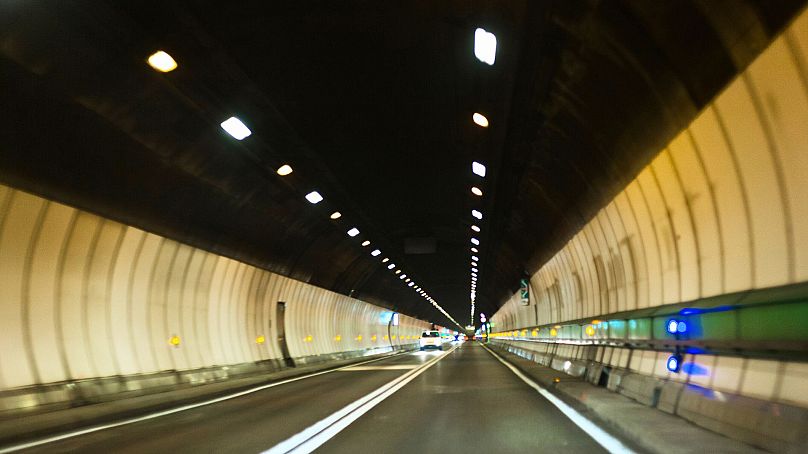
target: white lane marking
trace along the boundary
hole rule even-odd
[[[599,427],[576,410],[542,387],[515,367],[504,360],[496,353],[484,345],[483,346],[486,350],[494,356],[497,360],[508,368],[524,382],[557,407],[561,412],[605,449],[611,453],[634,453],[634,451],[621,442],[621,441]]]
[[[314,373],[248,389],[244,391],[197,403],[149,414],[139,417],[128,419],[114,423],[99,425],[33,441],[5,447],[0,447],[0,454],[9,453],[75,437],[99,431],[131,424],[148,420],[192,409],[217,403],[250,394],[277,386],[349,368],[379,361],[400,355],[405,352],[400,352],[391,355],[362,362],[356,364]]]
[[[295,435],[279,443],[261,454],[284,454],[288,453],[303,454],[311,452],[332,438],[350,424],[371,409],[407,384],[440,360],[445,357],[457,347],[456,347],[443,354],[432,359],[421,366],[393,380],[367,395],[350,404]]]
[[[357,366],[346,368],[341,370],[342,372],[363,371],[388,370],[406,370],[413,369],[419,366],[415,365],[391,365],[389,366]]]

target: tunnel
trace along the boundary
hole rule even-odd
[[[808,451],[808,283],[808,198],[808,11],[805,0],[314,1],[2,1],[0,8],[0,452],[343,452],[796,453]]]

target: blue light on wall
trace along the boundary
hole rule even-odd
[[[666,329],[668,333],[673,334],[684,334],[687,330],[687,322],[674,319],[669,319],[666,325]]]
[[[672,372],[677,373],[681,370],[682,362],[682,356],[677,354],[671,356],[667,359],[666,366],[668,370]]]
[[[671,334],[676,334],[678,326],[678,321],[674,319],[672,319],[667,322],[667,332]]]

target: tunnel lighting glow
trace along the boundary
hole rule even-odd
[[[472,255],[471,258],[473,261],[477,261],[480,259],[476,256]]]
[[[480,243],[478,239],[476,238],[471,238],[471,243],[475,245],[479,245]]]
[[[220,126],[233,137],[239,141],[251,135],[251,131],[247,127],[242,121],[235,117],[231,117],[220,124]]]
[[[330,219],[334,220],[339,219],[342,215],[340,212],[336,211],[330,215]]]
[[[668,333],[673,334],[684,334],[687,330],[687,326],[686,322],[674,319],[670,319],[666,324],[666,329]]]
[[[477,266],[477,262],[471,261],[471,265],[476,267]]]
[[[323,198],[317,191],[313,191],[308,194],[304,197],[311,203],[316,204],[323,200]]]
[[[489,125],[488,119],[483,115],[479,113],[474,113],[473,116],[473,122],[478,125],[486,129]],[[485,175],[480,175],[483,176]]]
[[[478,271],[478,269],[474,267],[472,267],[471,270],[473,273],[477,273]]]
[[[384,258],[382,261],[382,263],[385,263],[389,261],[389,258]]]
[[[668,358],[666,362],[666,368],[670,371],[676,373],[680,371],[681,367],[682,359],[681,355],[673,355]]]
[[[391,270],[395,268],[395,264],[393,263],[391,263],[387,268]]]
[[[475,187],[472,187],[471,190],[472,193],[478,196],[482,196],[482,192],[479,188]]]
[[[471,251],[475,253],[476,253],[480,252],[475,248],[473,247],[469,249],[471,250]]]
[[[381,251],[377,249],[376,249],[372,251],[371,254],[374,257],[379,256],[381,253]]]
[[[678,325],[678,321],[673,319],[667,322],[667,329],[668,333],[672,334],[676,334]]]
[[[395,274],[400,274],[401,272],[400,268],[399,270],[398,268],[396,271],[395,269]]]
[[[366,240],[360,244],[362,245],[360,246],[366,247],[370,245],[372,243],[368,240]]]
[[[177,68],[177,64],[175,60],[167,53],[161,50],[154,53],[148,57],[147,61],[150,66],[156,70],[162,72],[168,72],[172,71]]]
[[[414,286],[415,285],[411,282],[407,285],[410,287]]]
[[[355,228],[351,228],[347,233],[350,237],[354,237],[358,235],[360,232],[357,228],[353,227]]]
[[[480,211],[476,210],[472,210],[472,216],[476,218],[477,219],[482,219],[482,214]]]
[[[480,232],[480,228],[478,226],[474,225],[473,226],[472,224],[471,229],[476,232]]]
[[[292,167],[287,164],[285,164],[280,167],[276,171],[278,175],[282,176],[286,176],[292,173],[293,171]]]
[[[486,173],[486,166],[478,162],[474,161],[472,164],[472,172],[477,175],[481,177],[485,177]]]
[[[478,28],[475,30],[474,51],[475,57],[482,62],[493,66],[496,57],[497,41],[496,37],[493,33],[489,32],[482,28]]]
[[[399,279],[403,280],[407,277],[405,276],[407,275],[403,274],[399,276]],[[397,271],[399,271],[398,269]]]
[[[409,283],[410,281],[411,283],[411,279],[407,278],[406,280],[405,278],[405,282]]]

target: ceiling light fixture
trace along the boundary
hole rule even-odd
[[[372,243],[368,240],[366,240],[360,244],[364,247],[368,246]]]
[[[480,232],[481,229],[477,226],[472,224],[471,229],[476,232]]]
[[[474,36],[474,54],[477,59],[489,65],[493,65],[496,57],[497,41],[496,37],[493,33],[489,32],[482,28],[476,28]]]
[[[392,264],[389,264],[387,268],[391,270],[395,268],[395,264],[394,263],[390,263]]]
[[[304,197],[311,203],[316,204],[323,200],[323,198],[317,191],[313,191],[308,194]]]
[[[172,71],[177,68],[177,64],[175,60],[167,53],[161,50],[154,53],[148,57],[147,61],[150,66],[156,70],[164,73]]]
[[[334,220],[339,219],[342,215],[340,212],[336,211],[330,215],[330,219]]]
[[[482,192],[479,188],[475,187],[472,187],[471,190],[472,193],[478,196],[482,196]]]
[[[276,171],[278,175],[282,176],[286,176],[292,173],[293,171],[292,167],[287,164],[285,164],[280,167]]]
[[[220,124],[220,126],[233,137],[239,141],[251,135],[251,131],[247,127],[242,121],[235,117],[231,117]]]
[[[389,258],[384,258],[382,261],[382,263],[385,263],[389,261]]]
[[[475,112],[473,115],[473,122],[478,125],[484,128],[486,128],[489,126],[489,122],[487,118],[483,115]]]
[[[355,228],[351,228],[347,233],[350,237],[354,237],[358,235],[360,232],[357,228],[353,227]]]
[[[485,177],[486,175],[486,166],[478,162],[474,161],[472,164],[472,172],[476,175],[480,176],[481,177]]]
[[[377,249],[376,249],[371,252],[371,255],[375,257],[381,254],[381,251]]]
[[[476,253],[480,252],[475,248],[473,247],[469,249],[471,250],[471,251],[475,253]]]
[[[471,259],[475,261],[479,261],[479,258],[476,256],[472,255],[471,258]]]
[[[471,238],[471,243],[475,245],[479,245],[480,243],[478,239],[476,238]]]
[[[471,214],[472,214],[473,217],[479,220],[483,219],[482,218],[482,214],[480,211],[476,210],[472,210]]]

